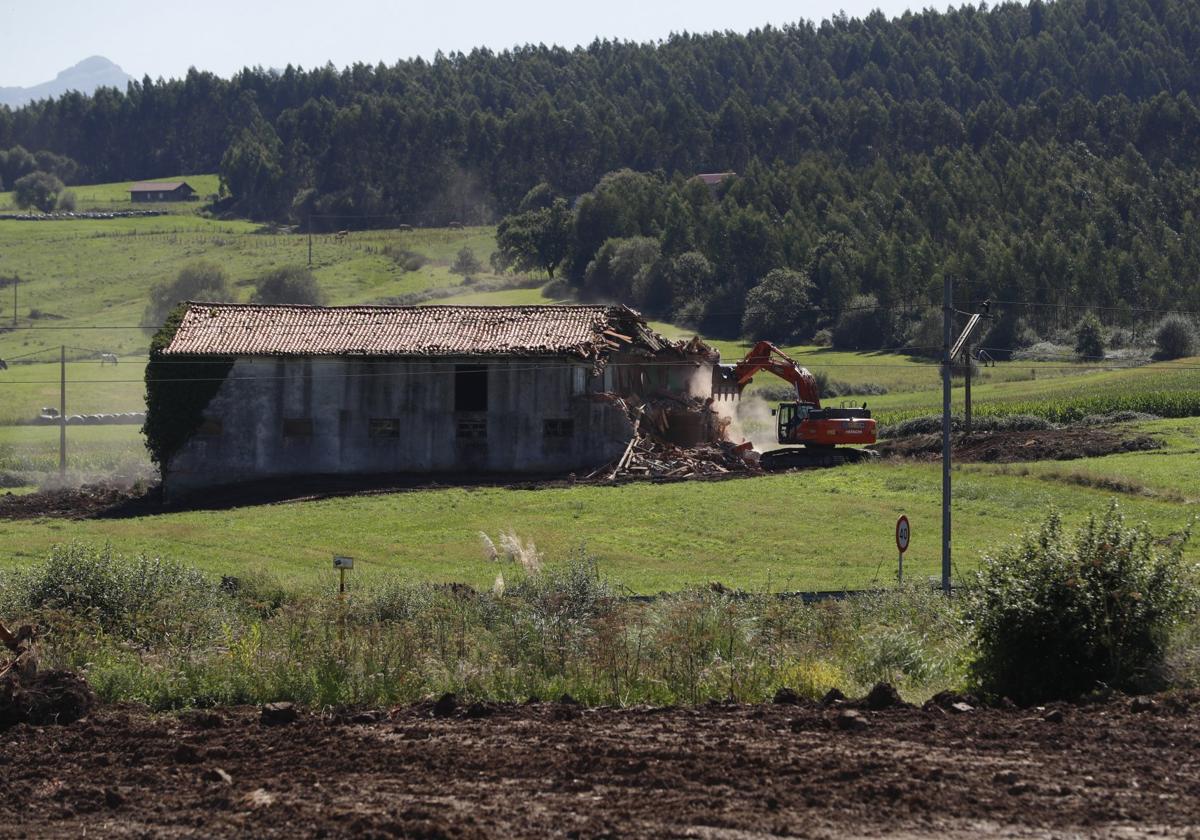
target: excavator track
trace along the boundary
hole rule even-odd
[[[783,471],[793,469],[813,469],[834,467],[850,463],[857,463],[877,457],[877,453],[871,450],[842,447],[788,447],[769,451],[762,454],[758,463],[767,471]]]

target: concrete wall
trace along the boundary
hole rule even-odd
[[[630,394],[664,386],[706,398],[712,390],[712,366],[681,364],[678,357],[649,365],[644,358],[614,357],[602,376],[593,377],[591,365],[567,359],[492,358],[380,359],[315,357],[307,358],[249,358],[238,360],[204,414],[211,421],[171,459],[165,479],[169,493],[263,478],[307,474],[456,473],[543,473],[590,469],[620,456],[633,430],[624,413],[610,403],[588,398],[589,392],[607,389]],[[487,410],[479,412],[455,411],[455,365],[486,365]],[[395,421],[396,436],[388,436],[380,423],[371,421]]]

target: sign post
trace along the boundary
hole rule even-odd
[[[334,555],[333,560],[333,567],[339,571],[339,597],[344,599],[345,589],[345,579],[346,571],[353,568],[354,561],[352,557]]]
[[[333,566],[339,573],[339,587],[338,602],[339,606],[337,623],[338,627],[338,642],[342,642],[344,637],[345,613],[346,572],[354,567],[353,557],[333,555]]]
[[[906,515],[902,515],[897,521],[896,526],[896,542],[899,553],[898,578],[898,583],[901,587],[903,583],[903,557],[909,545],[910,539],[910,525]]]

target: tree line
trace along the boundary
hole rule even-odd
[[[240,210],[263,217],[389,214],[431,219],[510,212],[533,185],[544,180],[566,196],[585,192],[605,173],[624,167],[670,174],[745,169],[752,160],[793,165],[814,151],[835,149],[852,168],[947,148],[981,149],[994,142],[1085,142],[1096,155],[1121,155],[1130,144],[1153,166],[1194,164],[1200,127],[1194,102],[1200,83],[1195,51],[1200,44],[1200,7],[1184,0],[1037,0],[1029,5],[1009,4],[850,19],[844,16],[739,34],[675,35],[660,43],[597,42],[576,49],[530,46],[497,53],[487,49],[372,66],[245,69],[227,80],[194,69],[181,79],[142,79],[122,91],[103,89],[89,97],[74,93],[0,113],[0,148],[18,144],[72,157],[90,181],[126,180],[219,169]]]
[[[1131,307],[1196,304],[1196,168],[1200,151],[1199,3],[1182,0],[1036,0],[1030,3],[832,19],[739,33],[678,34],[658,43],[599,41],[577,49],[531,46],[499,52],[484,49],[370,66],[243,70],[227,80],[193,69],[183,79],[141,81],[88,96],[72,93],[13,111],[0,108],[0,148],[17,144],[72,158],[83,180],[104,181],[218,170],[231,212],[316,226],[490,221],[505,216],[509,258],[548,247],[535,258],[589,295],[628,295],[649,311],[732,332],[748,317],[801,298],[826,311],[867,310],[862,295],[889,309],[928,298],[944,272],[970,279],[979,296]],[[728,171],[738,176],[709,190],[691,176]]]
[[[1142,309],[1200,309],[1200,218],[1200,174],[1167,161],[1156,172],[1132,145],[1115,157],[1098,157],[1086,144],[1026,141],[1016,146],[1000,140],[976,151],[965,147],[906,155],[856,168],[838,152],[810,153],[794,166],[751,164],[712,187],[695,178],[622,170],[605,176],[573,205],[541,184],[497,228],[501,255],[522,268],[556,272],[583,298],[628,301],[654,317],[697,326],[711,334],[740,334],[783,341],[808,340],[820,329],[832,329],[838,344],[865,347],[898,346],[914,340],[931,303],[940,301],[943,276],[955,279],[959,301],[1025,301],[1044,305],[1025,312],[1027,322],[1043,331],[1066,327],[1081,305],[1109,307],[1110,322],[1137,323]],[[921,340],[941,347],[940,329],[935,322]]]

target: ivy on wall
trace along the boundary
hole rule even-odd
[[[164,356],[163,352],[171,343],[182,321],[188,305],[180,304],[169,315],[151,341],[150,358],[145,371],[146,393],[146,417],[142,430],[152,460],[164,475],[170,459],[198,429],[203,421],[203,412],[232,369],[233,359],[226,358]]]

